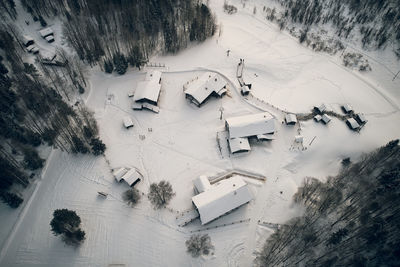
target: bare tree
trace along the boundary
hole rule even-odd
[[[188,239],[185,243],[187,248],[187,252],[193,257],[198,257],[202,255],[208,255],[214,251],[214,246],[212,245],[210,236],[207,234],[202,235],[198,234],[196,235],[192,235],[189,240]]]
[[[175,195],[175,194],[170,183],[164,180],[157,183],[152,183],[150,186],[148,197],[150,201],[156,209],[164,208]]]

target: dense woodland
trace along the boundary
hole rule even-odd
[[[400,266],[400,151],[399,140],[390,142],[385,146],[363,157],[359,162],[352,164],[346,164],[338,176],[334,177],[329,177],[325,183],[313,178],[307,178],[294,196],[294,202],[305,207],[305,212],[303,216],[293,219],[272,234],[257,257],[256,262],[258,266]]]
[[[35,17],[45,17],[58,16],[64,19],[63,34],[82,60],[86,61],[90,64],[101,62],[107,72],[112,72],[114,68],[118,73],[123,74],[128,64],[138,67],[145,62],[153,52],[170,52],[174,53],[185,47],[192,41],[203,41],[214,34],[216,29],[214,18],[207,6],[198,0],[120,0],[116,1],[104,0],[75,0],[71,1],[55,0],[22,0],[23,6]]]
[[[305,33],[314,25],[323,25],[332,26],[337,36],[344,38],[359,39],[364,47],[370,49],[377,49],[389,47],[400,57],[400,6],[398,1],[394,0],[385,1],[381,0],[346,0],[342,1],[328,0],[276,0],[283,8],[283,12],[278,12],[274,8],[272,14],[268,14],[269,19],[278,22],[282,29],[286,25],[301,24]]]

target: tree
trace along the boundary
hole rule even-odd
[[[41,15],[39,15],[39,20],[42,27],[46,27],[47,25],[47,23]]]
[[[207,234],[202,235],[198,234],[190,236],[190,239],[185,242],[187,248],[187,252],[193,257],[198,257],[202,255],[209,255],[214,250],[214,246],[212,245],[210,236]]]
[[[116,53],[113,58],[113,62],[115,67],[115,71],[119,74],[121,75],[125,74],[128,67],[128,63],[124,55],[120,53]]]
[[[98,155],[104,154],[104,153],[106,149],[106,145],[98,138],[92,138],[90,144],[91,145],[93,154],[97,156]]]
[[[127,202],[129,206],[135,206],[139,201],[141,197],[139,191],[133,188],[131,188],[123,193],[123,200]]]
[[[158,183],[152,183],[150,186],[148,197],[150,201],[156,209],[164,208],[175,195],[175,193],[173,192],[171,184],[168,182],[163,180]]]
[[[24,162],[26,167],[30,170],[35,170],[43,167],[44,160],[41,158],[40,157],[36,150],[28,147],[24,149]]]
[[[17,195],[13,193],[7,192],[0,192],[0,196],[1,200],[12,208],[18,208],[23,201],[23,199]]]
[[[53,212],[53,218],[50,223],[51,229],[55,236],[62,235],[63,241],[68,244],[75,245],[79,245],[85,238],[85,232],[80,229],[81,220],[79,216],[77,215],[75,211],[70,210],[66,209],[58,209]]]

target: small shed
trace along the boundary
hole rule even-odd
[[[344,113],[348,114],[352,112],[353,112],[353,108],[348,104],[344,104],[343,106],[342,104],[342,109]]]
[[[289,113],[285,115],[285,121],[287,125],[295,125],[297,122],[297,118],[295,114],[293,114]]]
[[[331,119],[328,115],[324,114],[322,115],[322,119],[321,119],[324,124],[328,124],[331,120]]]
[[[322,120],[322,116],[320,115],[316,115],[315,117],[314,115],[314,119],[316,122],[320,122]]]
[[[228,141],[230,150],[232,154],[240,153],[243,152],[247,152],[251,150],[250,144],[249,143],[248,138],[243,138],[237,137],[239,138],[230,138]]]
[[[55,42],[54,41],[54,36],[53,35],[49,35],[45,37],[45,40],[49,43]]]
[[[357,121],[353,118],[348,118],[350,119],[346,120],[346,123],[350,129],[354,130],[358,130],[360,127],[360,126]]]
[[[27,47],[34,44],[34,40],[31,36],[27,35],[23,35],[22,38],[23,43],[25,46],[26,47]]]
[[[250,91],[249,87],[247,85],[243,85],[242,87],[241,85],[241,93],[244,97],[245,96],[249,95]]]
[[[126,182],[127,182],[129,186],[133,187],[136,183],[140,182],[142,177],[138,171],[134,168],[133,168],[128,171],[128,172],[123,175],[121,179],[122,179]]]
[[[130,117],[126,116],[123,118],[123,121],[124,127],[128,129],[134,126],[134,125]]]
[[[202,175],[193,181],[195,189],[196,194],[202,193],[211,188],[211,185],[209,180],[206,176]]]
[[[296,136],[295,137],[295,142],[298,143],[303,143],[303,139],[304,141],[303,136],[299,135],[298,135]]]
[[[259,134],[261,135],[257,135],[257,140],[260,141],[268,141],[275,140],[275,135],[273,134]]]
[[[43,39],[44,38],[45,38],[50,35],[54,35],[54,33],[51,27],[47,27],[47,28],[40,30],[39,33]]]
[[[326,108],[325,104],[321,104],[320,106],[316,106],[315,105],[314,110],[320,114],[322,114],[326,109]]]
[[[113,175],[115,179],[119,182],[120,182],[122,178],[128,171],[127,169],[122,167],[123,168],[120,168],[113,170]]]
[[[364,115],[359,113],[359,114],[356,115],[355,118],[360,125],[361,123],[361,125],[366,123],[367,121]]]

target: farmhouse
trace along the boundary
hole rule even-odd
[[[136,90],[134,94],[133,99],[134,103],[132,107],[134,109],[140,109],[145,108],[153,111],[157,113],[159,110],[157,106],[159,98],[161,87],[161,71],[151,71],[146,74],[145,80],[138,83]]]
[[[271,140],[274,138],[270,135],[275,132],[275,126],[273,117],[267,112],[261,113],[241,116],[237,117],[233,117],[226,119],[225,126],[229,137],[228,142],[230,150],[232,154],[242,152],[251,151],[248,138],[255,138],[260,141],[265,140]]]
[[[134,125],[130,117],[126,116],[123,118],[123,121],[124,127],[128,129],[134,126]]]
[[[297,122],[297,118],[295,114],[289,114],[291,113],[285,115],[285,121],[287,125],[295,125]]]
[[[196,189],[200,193],[192,198],[192,201],[197,210],[200,215],[201,224],[203,225],[208,223],[243,205],[249,202],[253,198],[247,185],[244,181],[241,176],[236,175],[228,179],[223,180],[213,185],[210,184],[208,180],[201,177],[194,181]],[[200,187],[196,188],[199,183]]]
[[[200,77],[192,82],[188,84],[188,87],[184,86],[186,98],[192,102],[199,107],[207,100],[210,96],[221,97],[227,92],[227,83],[219,74],[210,72],[206,72]]]
[[[39,35],[40,34],[42,38],[46,38],[47,36],[54,35],[54,33],[51,27],[49,27],[44,29],[43,29],[39,31]]]

